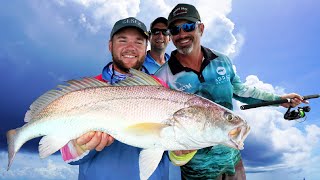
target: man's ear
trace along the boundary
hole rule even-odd
[[[109,51],[112,52],[112,40],[109,40],[109,45],[108,43]]]
[[[203,23],[201,23],[202,24],[199,24],[200,31],[201,33],[201,37],[203,35],[204,29],[205,28]]]

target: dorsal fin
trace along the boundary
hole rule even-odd
[[[99,87],[110,86],[110,84],[101,81],[94,78],[89,78],[88,77],[78,80],[71,80],[67,81],[65,85],[58,85],[56,89],[51,90],[42,95],[35,101],[31,104],[29,109],[26,113],[24,120],[25,122],[29,122],[34,117],[38,114],[47,106],[55,100],[64,95],[71,92],[87,88],[94,87]],[[134,69],[130,69],[130,74],[131,72],[132,76],[128,76],[125,80],[113,85],[116,86],[132,86],[145,85],[158,86],[162,86],[162,84],[153,78],[153,77],[142,72]]]
[[[145,73],[134,69],[130,69],[130,74],[131,72],[132,76],[128,76],[126,79],[115,84],[112,85],[117,86],[132,86],[145,85],[158,86],[162,86],[162,84],[156,80],[151,76]]]
[[[27,111],[24,120],[25,122],[29,122],[34,117],[38,114],[47,106],[52,102],[62,96],[68,93],[75,91],[92,87],[99,87],[110,86],[109,84],[98,80],[94,78],[86,77],[85,78],[78,80],[71,80],[67,81],[65,85],[58,85],[56,89],[51,90],[42,95],[30,105],[30,110]]]

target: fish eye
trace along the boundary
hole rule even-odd
[[[234,117],[231,113],[226,113],[225,116],[228,121],[232,121]]]

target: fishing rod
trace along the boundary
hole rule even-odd
[[[309,106],[305,106],[303,107],[299,107],[295,110],[290,111],[292,107],[289,107],[287,111],[284,115],[284,119],[289,120],[294,120],[305,117],[307,111],[308,113],[311,109],[311,107]],[[245,105],[240,106],[240,109],[243,110],[260,107],[272,105],[276,105],[286,103],[290,103],[292,99],[280,99],[282,100],[269,101],[255,104]],[[320,97],[320,94],[313,94],[315,95],[311,95],[303,96],[303,98],[304,100],[318,98]]]

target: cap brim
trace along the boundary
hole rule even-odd
[[[187,20],[193,22],[201,21],[199,19],[192,17],[174,17],[176,18],[172,18],[169,22],[168,20],[168,26],[170,26],[174,21],[179,20]]]
[[[112,34],[112,36],[113,36],[121,30],[125,28],[127,28],[132,27],[137,29],[138,30],[148,39],[149,35],[147,31],[146,33],[141,27],[134,25],[129,25],[131,26],[126,26],[119,29]]]

